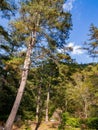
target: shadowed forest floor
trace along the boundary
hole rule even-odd
[[[59,123],[60,122],[45,122],[41,123],[41,124],[38,130],[57,130]],[[13,127],[13,130],[35,130],[36,124],[37,123],[32,122],[34,123],[29,123],[25,125],[22,125],[20,128],[16,126]]]
[[[41,123],[41,124],[38,130],[58,130],[58,128],[59,122],[46,122],[48,123],[45,122]],[[23,124],[23,126],[19,128],[18,126],[18,129],[15,125],[13,129],[14,130],[35,130],[36,125],[37,124],[33,122],[33,124],[32,122],[30,126],[28,125],[24,126]],[[79,130],[81,129],[77,128],[66,127],[66,129],[64,130]]]
[[[29,123],[25,122],[27,123],[19,122],[16,124],[15,123],[12,130],[35,130],[36,124],[35,122],[30,122],[32,121],[28,122]],[[51,122],[42,122],[38,130],[58,130],[59,122],[55,121],[53,122],[49,121]],[[67,130],[80,130],[80,128],[73,128],[69,126],[68,126],[64,129]],[[4,127],[1,126],[1,122],[0,125],[0,130],[4,130],[2,128]]]

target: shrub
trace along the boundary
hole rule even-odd
[[[62,117],[62,121],[65,122],[67,121],[69,117],[69,113],[65,112],[66,113],[63,113],[61,117]]]
[[[95,130],[96,129],[97,130],[98,128],[98,117],[94,117],[92,118],[82,119],[80,120],[81,128],[83,124],[86,128]]]
[[[80,125],[81,129],[87,129],[87,119],[83,118],[81,119],[80,120]]]
[[[80,123],[78,118],[68,118],[67,122],[66,120],[66,125],[68,125],[72,127],[75,127],[76,128],[80,126]]]
[[[87,120],[87,124],[88,128],[94,129],[98,129],[98,117],[93,117],[95,118],[88,118]]]
[[[70,115],[66,112],[64,113],[62,113],[61,118],[61,123],[58,128],[58,130],[64,130],[65,129],[66,121],[68,120],[69,116]]]
[[[33,120],[34,118],[33,112],[31,111],[23,111],[22,119],[25,120]]]

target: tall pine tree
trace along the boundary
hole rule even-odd
[[[16,20],[16,21],[12,23],[13,28],[16,34],[17,36],[18,34],[18,41],[21,41],[21,43],[25,44],[27,48],[27,50],[22,73],[20,84],[16,98],[12,109],[8,119],[5,126],[5,130],[11,130],[17,112],[21,101],[24,90],[26,83],[31,61],[30,57],[33,49],[35,45],[41,45],[45,47],[48,46],[55,47],[59,47],[66,43],[66,39],[68,38],[69,30],[70,30],[72,25],[71,22],[71,16],[69,13],[63,12],[62,5],[63,7],[64,1],[65,0],[53,0],[55,1],[49,0],[29,0],[22,3],[21,2],[20,14],[20,18]]]

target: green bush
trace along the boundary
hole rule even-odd
[[[69,117],[69,113],[68,112],[64,112],[66,113],[63,113],[61,117],[62,117],[62,121],[65,122],[67,121]]]
[[[62,113],[61,118],[61,123],[58,128],[58,130],[64,130],[65,129],[66,121],[68,120],[69,116],[70,115],[66,112],[64,113]]]
[[[89,128],[94,129],[98,129],[98,117],[93,117],[95,118],[89,118],[87,119],[87,123],[86,123],[88,127]]]
[[[76,128],[80,126],[80,123],[78,118],[68,118],[67,122],[66,120],[66,125],[68,125],[72,127],[75,127]]]
[[[98,117],[92,117],[94,118],[81,119],[80,121],[81,127],[83,125],[89,129],[97,130],[98,128]]]
[[[61,118],[62,120],[60,126],[59,124],[59,129],[57,130],[65,130],[65,126],[70,126],[72,128],[70,129],[75,128],[81,127],[80,126],[80,119],[76,118],[70,118],[69,114],[65,112],[65,113],[62,114]]]
[[[25,120],[33,120],[34,118],[33,112],[31,111],[23,111],[22,119]]]

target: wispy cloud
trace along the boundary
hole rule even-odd
[[[71,11],[73,7],[73,3],[77,0],[67,0],[67,1],[63,6],[64,11]]]
[[[57,49],[58,53],[64,53],[69,51],[71,55],[80,55],[85,53],[85,51],[81,48],[83,47],[79,45],[75,45],[75,43],[73,42],[71,42],[63,48],[61,49]]]
[[[70,52],[72,53],[70,54],[75,55],[80,55],[84,53],[84,50],[80,48],[83,48],[79,45],[75,45],[75,43],[74,42],[70,42],[67,47],[70,47],[74,50]]]

